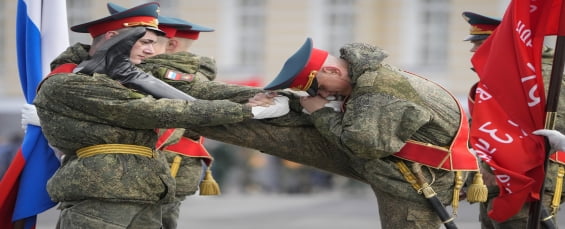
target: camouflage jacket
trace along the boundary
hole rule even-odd
[[[198,99],[215,100],[227,99],[231,101],[242,103],[247,102],[247,100],[263,90],[259,88],[228,84],[211,80],[215,79],[216,75],[215,63],[212,59],[185,52],[181,52],[173,54],[162,54],[146,59],[143,64],[137,65],[146,72],[152,73],[156,77],[164,81],[178,89]],[[168,79],[169,74],[182,75],[178,80]]]
[[[202,126],[235,123],[252,117],[249,107],[225,100],[210,101],[200,100],[194,102],[166,99],[156,99],[125,87],[105,75],[99,74],[89,75],[66,73],[51,76],[43,81],[34,103],[36,105],[44,133],[50,144],[62,151],[67,156],[63,165],[50,180],[47,188],[53,201],[71,201],[91,198],[121,201],[147,202],[170,201],[174,190],[174,182],[165,165],[157,159],[128,154],[104,154],[78,159],[75,152],[81,148],[101,144],[127,144],[145,146],[153,149],[157,138],[155,128],[189,128],[196,125]],[[53,62],[52,68],[61,63],[73,62],[87,56],[86,46],[77,44],[67,50]]]
[[[265,91],[260,88],[228,84],[220,82],[212,81],[216,76],[215,61],[209,58],[185,52],[180,52],[173,54],[165,54],[159,55],[146,59],[143,63],[137,66],[145,71],[150,73],[178,89],[196,98],[212,100],[225,99],[243,104],[256,94]],[[176,195],[180,196],[192,194],[197,190],[201,172],[197,169],[201,167],[198,160],[191,159],[184,157],[181,162],[181,167],[178,171],[176,178]],[[283,125],[300,125],[311,124],[302,112],[292,112],[291,114],[278,118],[266,120],[260,122]],[[194,132],[203,127],[196,127],[185,131],[184,136],[193,139],[197,139],[198,135]],[[175,155],[164,151],[168,161],[171,162]],[[275,128],[273,124],[265,128]],[[175,80],[169,78],[169,76],[175,76]],[[295,104],[298,104],[298,99],[295,99]]]
[[[407,140],[414,140],[440,146],[449,146],[459,127],[460,117],[460,110],[454,98],[444,89],[430,81],[403,71],[382,62],[387,55],[379,48],[365,44],[355,43],[344,46],[341,50],[341,58],[346,60],[349,64],[349,73],[352,79],[353,89],[351,96],[347,99],[344,113],[337,113],[327,108],[316,111],[312,114],[312,118],[318,130],[327,138],[339,143],[341,149],[357,157],[371,159],[387,157],[399,151],[404,145]]]
[[[209,58],[195,55],[190,53],[182,52],[173,54],[162,54],[146,59],[143,63],[137,66],[145,71],[151,73],[156,77],[166,82],[176,88],[198,99],[213,100],[228,100],[239,103],[245,103],[257,93],[264,92],[262,88],[230,84],[210,80],[215,79],[216,73],[215,64],[213,60]],[[290,93],[281,92],[290,98],[290,105],[293,111],[284,116],[276,118],[261,120],[261,122],[268,123],[274,126],[295,126],[312,125],[309,119],[309,116],[302,113],[302,107],[300,106],[298,97]],[[179,80],[173,80],[167,77],[170,73],[180,74]],[[194,138],[194,134],[188,129],[186,136]]]
[[[248,102],[246,100],[262,90],[250,87],[237,87],[217,82],[210,82],[216,78],[216,68],[215,61],[210,58],[186,52],[179,52],[174,54],[162,54],[146,59],[143,63],[137,66],[180,90],[197,98],[202,99],[229,99],[238,102]],[[176,196],[184,196],[194,194],[198,189],[198,185],[200,181],[202,173],[202,164],[200,158],[192,158],[181,154],[181,162],[180,167],[175,177],[176,185],[175,192]],[[170,165],[175,157],[180,154],[165,151],[162,152]],[[199,136],[192,131],[184,131],[184,136],[196,140]],[[177,81],[166,77],[171,74],[179,76]]]
[[[398,151],[407,139],[412,139],[443,146],[448,145],[459,127],[460,111],[454,99],[442,88],[424,79],[403,72],[380,62],[384,58],[381,50],[367,45],[354,44],[345,46],[342,50],[342,57],[351,63],[350,70],[354,84],[354,89],[350,99],[346,103],[346,111],[340,114],[329,108],[320,109],[307,117],[314,122],[315,127],[306,123],[302,125],[290,125],[295,120],[308,120],[298,115],[287,123],[270,124],[264,120],[247,120],[241,123],[195,128],[198,133],[217,140],[259,150],[265,153],[355,179],[370,185],[378,195],[384,193],[406,200],[406,208],[415,202],[426,204],[425,198],[413,189],[398,170],[390,155]],[[425,171],[424,177],[433,182],[432,186],[444,204],[449,204],[453,193],[454,173],[442,170],[432,169]]]

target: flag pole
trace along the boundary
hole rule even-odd
[[[562,77],[565,63],[565,23],[562,22],[565,20],[565,4],[561,4],[560,19],[557,38],[554,51],[555,51],[552,67],[551,75],[549,83],[546,107],[546,116],[545,129],[554,129],[558,103],[562,81]],[[546,137],[545,143],[546,147],[544,158],[544,177],[540,191],[540,200],[535,201],[530,203],[528,223],[528,229],[539,229],[542,207],[542,199],[544,191],[546,173],[548,167],[551,148]]]

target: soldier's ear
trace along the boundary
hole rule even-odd
[[[168,43],[167,44],[167,51],[172,51],[176,50],[179,45],[179,41],[175,39],[169,39]]]
[[[339,76],[341,75],[341,70],[338,68],[334,66],[324,66],[319,70],[321,71],[328,74]]]
[[[111,37],[115,36],[119,34],[117,31],[112,30],[107,32],[104,34],[104,36],[106,40],[111,38]]]

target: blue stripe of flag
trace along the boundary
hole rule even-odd
[[[51,201],[45,188],[47,181],[54,173],[59,166],[59,161],[55,156],[53,151],[49,146],[42,132],[40,127],[29,125],[26,131],[22,145],[22,155],[25,160],[25,165],[21,172],[17,199],[12,220],[17,220],[29,218],[26,222],[26,227],[35,225],[36,215],[56,205],[56,203]],[[35,97],[37,86],[43,77],[41,58],[41,34],[39,29],[33,22],[28,14],[28,6],[25,0],[18,0],[16,32],[18,67],[20,75],[20,82],[27,102],[32,103]],[[34,1],[29,4],[42,4],[41,1]]]

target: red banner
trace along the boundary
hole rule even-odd
[[[493,169],[501,193],[493,202],[493,208],[489,213],[490,217],[498,221],[504,221],[518,212],[525,202],[539,199],[539,195],[544,175],[543,167],[545,152],[544,138],[530,134],[533,131],[544,127],[545,115],[545,99],[541,68],[541,54],[544,36],[548,34],[555,34],[562,0],[512,0],[500,25],[477,51],[471,60],[480,78],[472,116],[473,120],[471,127],[471,144],[477,155]]]

